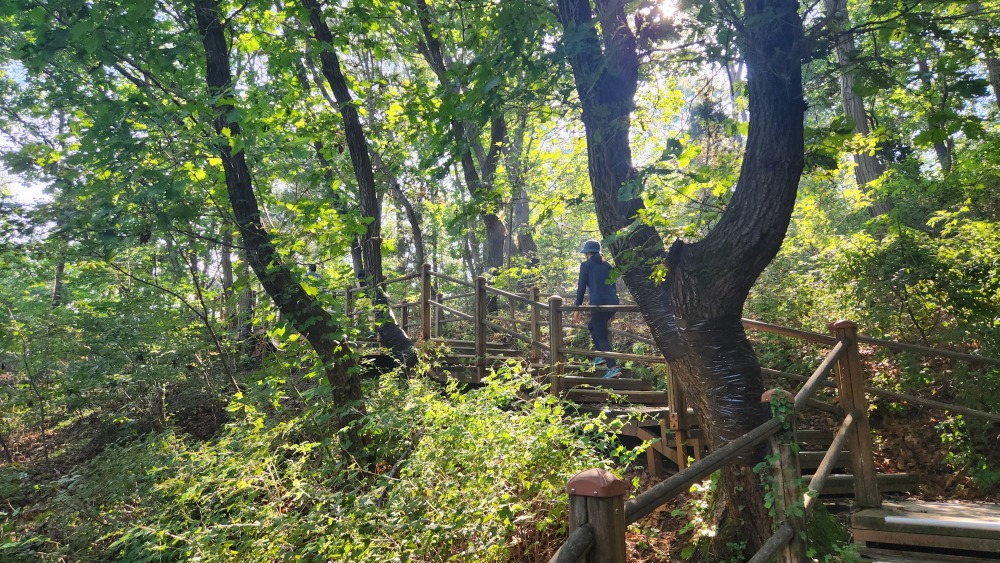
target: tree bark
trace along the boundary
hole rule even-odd
[[[989,82],[994,93],[995,102],[999,108],[1000,106],[1000,58],[990,56],[986,56],[986,63],[988,78]]]
[[[794,0],[746,0],[742,25],[749,91],[749,132],[739,180],[730,204],[712,231],[693,245],[677,240],[667,252],[657,231],[637,220],[643,200],[619,198],[620,189],[637,180],[629,143],[630,115],[639,78],[635,39],[622,2],[598,0],[593,12],[589,0],[559,0],[560,18],[564,27],[578,94],[581,99],[588,151],[588,166],[600,229],[662,353],[682,382],[687,399],[697,409],[711,447],[717,448],[764,422],[765,416],[758,400],[764,389],[759,365],[740,323],[744,301],[760,273],[778,252],[789,222],[804,161],[803,122],[804,108],[801,82],[802,26]],[[713,506],[718,516],[719,531],[702,552],[705,557],[718,559],[727,542],[743,540],[752,554],[770,534],[770,520],[763,504],[763,492],[752,470],[756,453],[723,471]],[[665,282],[655,283],[653,274],[666,266]]]
[[[839,82],[844,113],[854,126],[854,132],[867,138],[871,133],[863,100],[855,91],[855,56],[856,50],[853,36],[848,32],[849,22],[846,0],[826,0],[825,4],[827,16],[837,32],[834,42],[835,53],[840,70]],[[870,184],[881,177],[885,172],[885,165],[877,151],[873,154],[863,151],[852,154],[856,164],[854,171],[857,185],[864,193],[871,194]],[[876,197],[868,208],[869,216],[876,217],[888,213],[893,207],[891,200],[885,197]]]
[[[983,55],[987,72],[987,77],[994,94],[995,103],[1000,107],[1000,59],[996,55],[996,51],[989,45],[990,29],[988,25],[981,22],[976,25],[978,33],[977,42],[983,49]],[[968,3],[967,12],[974,17],[978,16],[984,18],[990,17],[982,13],[983,11],[982,3],[978,1]]]
[[[403,208],[411,228],[413,238],[415,257],[415,265],[417,269],[421,268],[426,259],[422,228],[421,229],[420,218],[413,205],[406,196],[397,180],[393,177],[391,185],[391,192],[393,196]]]
[[[513,197],[511,218],[509,222],[511,233],[516,233],[516,254],[536,260],[538,250],[533,238],[529,224],[530,218],[529,198],[524,185],[523,173],[525,150],[525,138],[527,126],[527,111],[523,110],[517,115],[516,126],[510,143],[505,145],[505,165]],[[515,249],[511,249],[511,253],[515,254]]]
[[[343,430],[341,448],[362,460],[367,439],[352,422],[364,415],[360,382],[353,368],[355,364],[349,343],[339,337],[342,331],[327,311],[301,287],[275,247],[261,220],[261,213],[252,184],[250,171],[243,150],[234,152],[229,139],[240,140],[241,128],[239,123],[230,121],[228,116],[235,106],[224,99],[233,95],[229,48],[217,0],[194,0],[193,4],[206,56],[206,81],[209,95],[213,100],[213,125],[219,136],[215,146],[222,160],[228,194],[250,266],[264,288],[288,322],[306,338],[323,363],[326,376],[331,386],[331,396],[336,406],[340,408],[339,425]]]

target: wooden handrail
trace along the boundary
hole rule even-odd
[[[530,337],[526,337],[493,322],[484,319],[484,324],[489,327],[498,332],[505,334],[528,344],[535,344]]]
[[[431,276],[446,280],[456,284],[471,288],[474,288],[474,284],[470,282],[449,276],[445,274],[438,272],[430,272]]]
[[[413,273],[390,279],[382,281],[382,282],[376,285],[381,286],[386,286],[395,283],[397,283],[419,278],[421,274],[417,273]]]
[[[446,295],[439,297],[439,301],[443,302],[448,301],[460,299],[472,297],[475,297],[475,292],[466,293],[451,295]]]
[[[962,406],[924,398],[912,395],[869,386],[865,386],[865,392],[878,396],[907,402],[922,406],[952,411],[958,413],[985,418],[991,420],[1000,421],[1000,414],[987,412]],[[808,377],[803,375],[765,368],[762,368],[762,373],[796,381],[808,381]],[[836,388],[836,384],[829,382],[821,382],[820,386],[826,388]]]
[[[802,409],[806,401],[815,391],[845,350],[847,345],[844,341],[839,341],[834,347],[824,360],[795,396],[794,407],[796,412]]]
[[[613,312],[617,313],[636,312],[641,311],[637,305],[582,305],[578,306],[572,305],[565,305],[560,307],[560,311],[566,312],[581,311]]]
[[[430,304],[439,308],[445,311],[453,314],[465,320],[469,321],[473,321],[473,316],[462,312],[444,305],[436,301],[432,300],[427,300]]]
[[[766,440],[781,428],[781,420],[774,418],[718,449],[694,464],[649,489],[626,503],[625,510],[626,524],[631,524],[651,513],[658,507],[671,499],[679,493],[685,491],[692,485],[732,461],[732,459]]]
[[[612,358],[618,360],[629,360],[643,362],[653,364],[666,364],[667,362],[663,356],[652,356],[604,351],[587,350],[572,348],[563,348],[563,352],[567,354],[574,354],[589,357],[595,357]]]
[[[786,520],[765,543],[755,555],[750,559],[748,563],[765,563],[775,557],[780,549],[786,545],[793,537],[795,532],[793,528]]]
[[[504,322],[508,322],[516,324],[525,325],[532,325],[530,320],[519,319],[515,318],[498,316],[492,315],[488,315],[487,318],[488,320]]]
[[[807,515],[819,497],[827,480],[836,464],[837,458],[842,450],[849,436],[850,431],[854,426],[856,420],[853,413],[848,413],[815,472],[811,480],[807,491],[804,496],[804,509]]]
[[[773,418],[707,456],[697,463],[678,473],[636,497],[626,505],[626,523],[630,524],[650,513],[656,508],[698,480],[729,463],[743,452],[767,439],[781,427],[781,420]],[[796,395],[793,404],[794,411],[799,411],[809,398],[832,365],[840,356],[846,345],[841,340],[834,348],[810,379]]]
[[[837,343],[837,339],[831,336],[818,333],[783,327],[749,319],[743,318],[741,321],[744,327],[759,331],[781,335],[826,345],[833,345]]]
[[[587,522],[572,532],[563,544],[550,560],[549,563],[577,563],[583,556],[589,552],[594,542],[594,532],[592,524]]]
[[[634,333],[608,326],[611,333],[628,337],[640,342],[655,346],[656,345],[655,341],[649,338],[638,335]],[[563,327],[582,330],[590,328],[587,325],[572,323],[564,323]]]
[[[516,301],[530,305],[533,303],[543,307],[548,307],[548,305],[543,303],[537,303],[528,298],[515,293],[513,293],[488,285],[486,287],[487,292],[493,293],[507,298]]]
[[[963,360],[984,363],[992,365],[1000,365],[1000,359],[942,349],[927,347],[913,344],[883,340],[869,337],[859,336],[857,341],[885,347],[891,349],[901,351],[906,351],[943,356]]]

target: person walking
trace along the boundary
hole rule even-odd
[[[596,240],[586,240],[580,251],[586,258],[581,264],[575,306],[582,305],[585,293],[589,292],[590,305],[616,305],[620,303],[614,283],[608,283],[608,278],[613,266],[606,262],[601,252],[601,243]],[[615,314],[614,312],[600,311],[592,311],[588,326],[596,351],[612,352],[610,341],[609,325]],[[596,357],[593,361],[594,366],[606,365],[608,369],[603,378],[615,378],[621,376],[621,370],[613,358]],[[573,318],[575,323],[580,323],[580,311],[575,311]]]

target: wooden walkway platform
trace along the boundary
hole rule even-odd
[[[883,554],[873,553],[877,561],[1000,561],[1000,504],[958,503],[941,503],[917,501],[884,502],[882,508],[861,510],[851,516],[850,523],[854,540],[864,547],[882,550]],[[905,548],[907,554],[900,553]]]

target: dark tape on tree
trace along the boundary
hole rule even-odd
[[[682,338],[687,345],[697,366],[696,376],[700,387],[707,394],[710,413],[706,413],[714,420],[730,422],[714,428],[718,441],[717,446],[733,441],[766,421],[765,413],[761,406],[760,398],[764,390],[759,363],[749,342],[739,316],[728,316],[719,318],[693,321],[679,321],[678,326]],[[759,460],[763,455],[763,447],[742,456],[741,462],[750,463]]]

